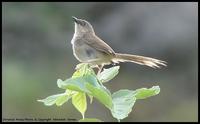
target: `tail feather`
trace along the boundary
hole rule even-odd
[[[136,55],[126,54],[116,53],[114,58],[111,60],[116,63],[121,62],[131,62],[136,63],[141,65],[145,65],[153,68],[160,68],[161,64],[163,66],[167,66],[165,61],[160,60],[148,57],[140,56]]]

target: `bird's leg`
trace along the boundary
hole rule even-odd
[[[103,68],[104,65],[102,64],[97,66],[99,70],[98,69],[97,76],[98,76]],[[98,81],[101,86],[104,87],[101,81]]]
[[[98,68],[99,69],[97,75],[99,75],[104,65],[102,64],[103,65],[99,65]]]

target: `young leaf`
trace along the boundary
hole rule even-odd
[[[57,80],[57,84],[59,88],[66,89],[68,89],[80,92],[88,92],[88,91],[85,87],[85,83],[89,83],[96,87],[99,87],[100,86],[96,78],[97,77],[95,77],[91,75],[85,75],[85,76],[73,78],[68,79],[64,81],[63,81],[60,79]]]
[[[118,91],[113,93],[112,95],[112,99],[118,98],[129,97],[129,98],[134,97],[134,91],[126,89],[122,89]]]
[[[86,63],[79,63],[78,66],[77,64],[75,69],[78,70],[85,68],[85,67],[89,65]]]
[[[136,100],[136,98],[134,96],[134,92],[130,90],[120,90],[118,91],[114,93],[113,93],[112,97],[113,101],[113,109],[111,109],[112,116],[119,120],[126,118],[128,115],[132,110],[132,108]]]
[[[103,85],[102,83],[101,88],[102,89],[107,92],[110,96],[112,95],[110,91],[104,86]]]
[[[74,91],[68,90],[67,89],[65,93],[53,95],[41,100],[36,100],[39,102],[43,102],[46,106],[50,106],[56,103],[57,106],[60,106],[69,100],[74,93],[77,93]]]
[[[94,70],[90,67],[89,66],[87,63],[81,63],[82,64],[78,64],[76,67],[76,71],[73,73],[72,78],[81,77],[85,75],[91,75],[95,76],[95,74]]]
[[[135,97],[138,99],[145,99],[145,98],[153,96],[159,94],[160,90],[159,86],[153,86],[153,87],[148,89],[146,88],[137,89],[135,92]]]
[[[119,68],[119,66],[115,66],[108,69],[104,69],[99,75],[97,75],[98,78],[102,83],[110,81],[112,79],[118,74],[120,66]]]
[[[87,90],[84,85],[85,80],[83,78],[79,77],[80,78],[73,78],[75,79],[72,78],[68,79],[64,81],[63,81],[59,79],[58,79],[57,83],[58,87],[64,89],[68,89],[80,92],[85,92],[83,91],[87,92]]]
[[[111,109],[113,105],[112,102],[112,98],[111,97],[103,88],[99,87],[95,87],[92,85],[88,83],[86,83],[86,88],[92,93],[90,95],[94,96],[96,98],[103,104],[110,109]]]
[[[81,122],[104,122],[100,120],[95,118],[85,118],[78,121]]]
[[[99,85],[97,78],[95,76],[91,75],[87,75],[83,76],[83,77],[85,81],[86,82],[94,86],[95,87],[100,87],[100,83]]]
[[[81,92],[78,92],[72,96],[72,102],[75,107],[82,115],[82,116],[84,120],[84,115],[87,108],[87,105],[86,94]]]
[[[62,94],[55,94],[57,95],[53,95],[41,100],[36,100],[39,102],[43,102],[46,106],[50,106],[54,104],[55,104],[56,101],[58,97],[62,96]]]
[[[74,95],[75,91],[67,90],[66,89],[65,95],[58,97],[56,101],[56,105],[59,106],[63,105],[63,104],[69,100],[72,96],[73,93]]]
[[[65,103],[70,97],[69,98],[68,94],[64,93],[61,94],[59,94],[53,95],[41,100],[37,100],[37,101],[42,102],[47,106],[50,106],[56,103],[56,101],[58,106],[61,104]]]

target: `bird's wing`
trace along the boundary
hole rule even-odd
[[[85,39],[87,45],[91,46],[92,48],[96,48],[95,49],[103,52],[110,55],[114,55],[115,53],[113,49],[111,47],[98,37],[96,36],[95,36]]]

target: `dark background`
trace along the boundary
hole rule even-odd
[[[117,77],[105,85],[113,92],[122,89],[134,89],[145,87],[149,88],[156,85],[160,86],[161,90],[160,94],[154,97],[136,102],[131,113],[124,121],[151,121],[155,122],[162,121],[197,121],[198,111],[198,100],[197,96],[198,92],[198,51],[198,3],[193,2],[179,3],[155,3],[157,2],[150,3],[140,2],[132,3],[94,3],[43,3],[9,3],[3,2],[2,5],[2,58],[2,84],[3,93],[2,98],[2,118],[53,118],[80,119],[81,115],[73,106],[70,101],[59,108],[55,106],[47,107],[37,101],[37,99],[42,99],[50,95],[65,92],[58,88],[56,82],[59,78],[63,80],[70,77],[74,71],[75,66],[79,63],[72,54],[71,40],[74,32],[74,24],[71,17],[74,16],[87,20],[92,24],[97,35],[112,47],[117,52],[129,53],[157,58],[168,62],[168,66],[160,69],[153,69],[149,67],[130,63],[121,63],[120,71]],[[96,100],[91,104],[88,103],[88,109],[86,112],[86,117],[91,118],[98,118],[104,121],[117,121],[105,107]]]

